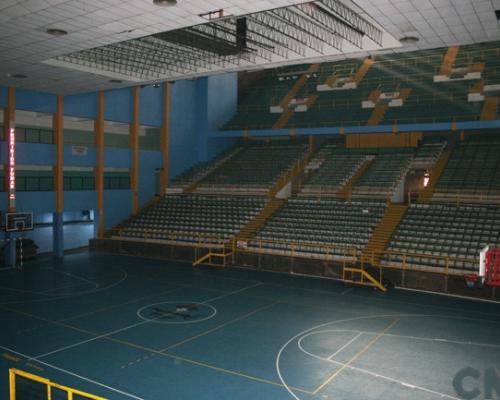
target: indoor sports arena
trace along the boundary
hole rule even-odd
[[[0,0],[0,248],[0,400],[500,400],[500,0]]]

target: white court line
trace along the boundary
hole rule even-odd
[[[101,387],[109,390],[123,395],[130,398],[138,400],[145,400],[145,399],[115,388],[82,376],[72,372],[48,363],[41,361],[36,360],[36,362],[45,366],[64,373],[82,380]],[[33,360],[32,358],[24,354],[6,347],[0,345],[0,349],[13,353],[17,355],[25,358],[29,360]]]
[[[344,345],[333,354],[329,357],[328,356],[327,360],[330,360],[341,352],[354,342],[357,338],[359,338],[362,334],[360,331],[358,334]],[[298,342],[300,343],[304,337]]]
[[[340,295],[344,295],[352,291],[353,289],[354,288],[349,288],[340,293]]]
[[[157,318],[139,322],[116,330],[82,341],[61,348],[42,354],[30,359],[30,360],[38,360],[47,356],[51,355],[85,344],[117,334],[131,329],[140,326],[150,323],[157,319],[161,319],[163,316],[156,317]],[[252,288],[261,285],[261,282],[253,285],[209,299],[197,304],[204,304],[223,298],[233,295]]]
[[[118,268],[123,274],[121,278],[117,281],[107,286],[95,288],[93,289],[87,290],[70,295],[61,295],[53,294],[54,297],[50,297],[42,299],[21,301],[13,301],[1,302],[0,305],[20,304],[24,304],[39,303],[62,299],[72,299],[89,294],[93,294],[101,292],[112,288],[120,284],[125,281],[128,277],[128,273],[124,270],[122,268]]]
[[[322,357],[309,352],[299,345],[300,350],[306,354],[312,357],[317,359],[335,364],[341,367],[349,369],[354,371],[363,373],[374,377],[392,382],[408,388],[415,389],[444,398],[455,400],[460,400],[459,398],[436,391],[400,380],[383,375],[372,371],[357,367],[334,360],[327,358]]]
[[[66,289],[70,287],[79,286],[87,283],[68,283],[68,284],[61,286],[48,289],[41,291],[34,291],[15,288],[8,287],[4,286],[0,286],[0,290],[14,291],[14,292],[30,294],[42,296],[49,296],[53,297],[55,295],[49,293],[57,290]]]
[[[400,335],[387,333],[383,336],[390,337],[406,339],[418,341],[426,341],[444,343],[451,344],[455,344],[467,346],[485,347],[492,348],[500,348],[500,344],[465,341],[460,341],[452,340],[441,338],[434,338],[414,336]],[[356,333],[368,335],[378,335],[380,332],[366,331],[353,330],[343,329],[329,329],[327,330],[315,331],[311,334],[305,335],[308,336],[314,334],[318,334],[331,332],[348,333]],[[298,341],[300,342],[306,337],[303,337]]]
[[[292,337],[281,347],[276,356],[275,363],[276,371],[280,381],[291,396],[296,400],[302,400],[295,393],[287,383],[281,371],[280,363],[282,355],[285,350],[293,341],[298,340],[302,337],[319,329],[332,325],[347,322],[366,320],[380,318],[432,318],[437,319],[442,318],[456,320],[482,322],[496,324],[500,324],[500,321],[495,321],[476,318],[454,316],[435,314],[384,314],[382,315],[375,315],[365,316],[334,320],[312,327],[298,333]],[[407,387],[418,388],[418,387],[403,382],[402,385]],[[378,374],[374,374],[375,377],[385,378]],[[445,397],[448,395],[442,394],[438,395]],[[331,360],[325,360],[329,362],[334,362]],[[449,398],[459,400],[448,396]],[[347,369],[350,366],[346,366]]]
[[[99,284],[84,277],[78,275],[63,271],[59,271],[53,268],[52,269],[53,271],[59,274],[63,275],[68,276],[77,280],[80,280],[85,282],[96,286],[96,288],[99,287]]]

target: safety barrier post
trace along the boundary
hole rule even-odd
[[[9,371],[9,382],[10,396],[9,400],[16,400],[16,391],[15,378],[15,374],[12,369],[10,370]]]

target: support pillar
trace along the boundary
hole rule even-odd
[[[8,146],[7,153],[8,160],[4,170],[5,172],[5,184],[7,199],[7,212],[16,212],[15,175],[15,102],[15,88],[8,88],[7,99],[7,105],[4,111],[4,139]],[[5,232],[4,239],[5,241],[4,245],[5,264],[8,267],[13,267],[16,263],[16,243],[14,234],[11,232]]]
[[[170,112],[170,85],[168,82],[164,82],[163,87],[163,117],[161,133],[162,168],[160,176],[160,196],[165,195],[169,182],[169,137],[170,133],[169,124],[170,120],[169,116]]]
[[[14,232],[5,232],[4,238],[5,242],[4,244],[5,254],[4,253],[5,259],[5,266],[8,267],[14,267],[16,264],[17,255],[16,248],[16,239],[13,233]]]
[[[104,210],[104,122],[105,100],[104,91],[98,91],[98,109],[97,118],[94,124],[94,140],[97,154],[95,172],[95,187],[97,199],[96,203],[97,205],[97,209],[94,215],[95,236],[98,238],[103,238],[105,229]]]
[[[63,173],[64,162],[63,157],[63,97],[59,95],[57,98],[56,112],[53,121],[54,138],[56,153],[56,157],[54,169],[54,185],[56,202],[55,207],[55,211],[53,214],[53,253],[56,258],[62,258],[64,255],[64,233],[63,222],[64,200]]]
[[[53,251],[55,258],[64,258],[64,239],[63,216],[63,212],[53,212]]]
[[[130,172],[131,176],[132,208],[132,212],[133,214],[137,213],[139,206],[138,189],[139,191],[139,100],[140,88],[135,86],[132,90],[133,101],[132,116],[132,122],[130,125],[130,142],[129,142],[131,153],[131,168]]]

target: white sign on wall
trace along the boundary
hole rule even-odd
[[[79,156],[86,156],[88,152],[88,146],[74,145],[72,147],[72,155]]]

